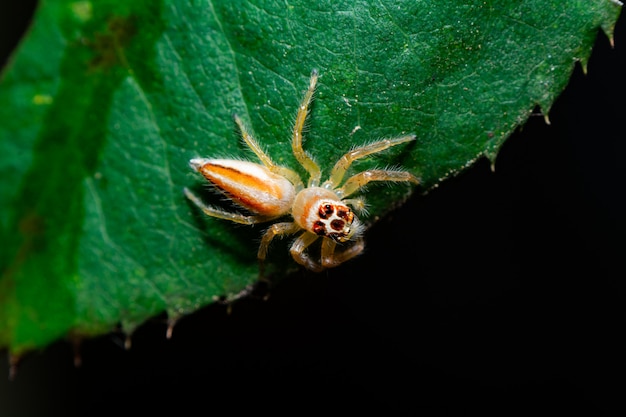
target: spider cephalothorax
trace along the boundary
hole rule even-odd
[[[238,116],[233,116],[245,142],[258,157],[263,165],[239,160],[199,158],[191,159],[190,165],[238,205],[248,210],[250,214],[231,212],[205,205],[195,194],[185,188],[185,195],[207,215],[244,224],[253,224],[266,222],[291,215],[292,221],[278,222],[271,225],[262,237],[257,256],[261,263],[265,260],[270,242],[277,236],[301,233],[293,242],[290,251],[294,260],[310,270],[317,271],[336,266],[363,252],[362,226],[353,210],[364,211],[365,204],[362,198],[347,198],[372,181],[387,181],[419,183],[418,177],[403,170],[379,169],[367,170],[353,175],[344,182],[343,178],[352,163],[356,160],[399,144],[415,140],[414,134],[382,140],[363,146],[354,148],[343,156],[332,169],[328,180],[321,184],[321,167],[302,149],[302,131],[318,78],[318,73],[314,70],[311,75],[309,87],[298,110],[292,137],[292,150],[295,157],[309,175],[306,185],[295,171],[275,164],[250,134]],[[308,253],[307,248],[321,237],[322,241],[319,260],[315,259]],[[337,243],[344,244],[339,251],[336,247]]]
[[[301,228],[309,231],[319,236],[330,238],[337,242],[345,242],[360,234],[360,224],[349,206],[342,202],[338,196],[332,191],[321,187],[312,187],[304,189],[298,193],[292,207],[292,215],[295,221]]]

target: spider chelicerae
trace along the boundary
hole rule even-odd
[[[187,198],[209,216],[249,225],[267,222],[291,216],[291,220],[273,223],[266,231],[262,237],[257,256],[262,268],[271,241],[277,236],[300,234],[293,242],[290,249],[291,255],[296,262],[313,271],[319,271],[336,266],[360,254],[364,250],[363,227],[355,215],[365,210],[364,198],[349,198],[371,181],[407,182],[419,185],[419,179],[409,172],[395,169],[372,169],[360,172],[343,181],[345,174],[354,161],[397,145],[415,140],[415,135],[407,135],[378,141],[354,148],[341,157],[332,169],[327,180],[321,183],[321,168],[303,149],[303,129],[318,79],[318,72],[313,69],[307,91],[298,109],[293,130],[291,145],[294,156],[309,176],[306,186],[298,173],[289,168],[275,164],[249,132],[239,117],[235,114],[234,119],[246,144],[256,155],[262,164],[239,160],[200,158],[191,159],[189,165],[237,205],[247,210],[248,214],[227,211],[207,205],[188,189],[183,189]],[[320,238],[322,243],[318,259],[314,258],[307,249]]]

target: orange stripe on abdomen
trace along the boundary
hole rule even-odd
[[[291,208],[295,192],[294,186],[285,178],[270,171],[264,166],[245,161],[229,160],[209,160],[198,169],[203,176],[222,191],[226,193],[234,201],[253,212],[268,216],[278,216],[287,213]]]

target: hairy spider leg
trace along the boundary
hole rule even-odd
[[[416,139],[416,135],[408,135],[399,137],[384,139],[370,144],[354,148],[341,157],[335,165],[332,170],[328,180],[324,183],[324,187],[332,189],[336,188],[341,182],[346,172],[354,161],[372,154],[380,152],[392,147],[403,143],[412,141]]]
[[[364,248],[364,242],[362,238],[358,238],[352,245],[341,251],[336,251],[337,244],[334,240],[326,238],[322,238],[321,249],[321,263],[314,260],[310,257],[306,250],[310,246],[321,237],[309,232],[305,232],[294,241],[290,249],[290,253],[296,262],[315,272],[320,272],[328,268],[335,267],[348,260],[360,254]]]
[[[261,240],[260,246],[258,252],[258,259],[263,261],[266,257],[268,252],[269,246],[274,237],[279,236],[293,234],[303,229],[294,222],[282,222],[273,224],[269,227],[263,236]]]
[[[244,215],[239,213],[226,211],[212,207],[206,204],[192,192],[187,188],[185,186],[184,191],[185,196],[208,216],[229,220],[233,222],[247,225],[251,225],[270,221],[278,216],[248,215]]]
[[[341,201],[346,204],[351,206],[358,214],[367,215],[368,211],[366,206],[365,199],[362,197],[358,197],[356,198],[346,199],[342,199]]]
[[[294,171],[288,168],[277,165],[273,162],[270,156],[265,153],[261,146],[251,134],[237,114],[233,114],[233,118],[239,129],[242,137],[247,146],[251,149],[263,164],[272,172],[288,179],[298,190],[304,187],[303,183],[299,175]]]
[[[341,251],[335,252],[337,243],[333,240],[329,239],[324,239],[321,246],[321,254],[322,266],[325,268],[330,268],[335,267],[348,260],[360,254],[364,250],[365,244],[363,239],[359,237],[352,245]]]
[[[288,235],[296,233],[302,229],[294,222],[282,222],[280,223],[276,223],[270,226],[264,234],[261,240],[257,255],[257,258],[259,262],[260,274],[259,274],[262,278],[264,275],[264,262],[267,256],[270,244],[274,237],[279,236]]]
[[[306,268],[315,272],[322,272],[325,268],[320,263],[313,260],[306,251],[306,249],[321,237],[309,231],[305,232],[294,241],[290,249],[291,256],[297,263],[306,267]],[[331,239],[323,239],[323,241],[329,240]]]
[[[298,109],[293,131],[292,142],[292,150],[294,155],[300,164],[309,174],[308,187],[316,187],[320,182],[321,176],[321,172],[320,168],[317,164],[304,150],[302,146],[303,142],[302,132],[308,113],[310,104],[314,93],[318,78],[318,73],[316,69],[312,71],[308,89]]]
[[[341,188],[335,190],[336,194],[341,197],[349,196],[372,181],[410,182],[417,185],[420,184],[420,180],[414,175],[406,171],[390,170],[367,170],[354,175],[347,180]]]

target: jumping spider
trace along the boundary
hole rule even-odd
[[[188,189],[184,190],[186,196],[207,215],[249,225],[266,222],[290,215],[292,220],[272,224],[263,235],[257,256],[262,266],[267,254],[269,246],[274,237],[302,233],[292,243],[290,252],[294,260],[308,269],[316,272],[336,266],[360,254],[365,247],[362,237],[363,227],[350,207],[359,212],[366,208],[363,198],[347,198],[372,181],[385,181],[419,183],[419,179],[409,172],[390,169],[371,169],[355,174],[343,182],[344,175],[354,161],[397,145],[415,140],[415,135],[407,135],[395,138],[381,140],[364,146],[354,148],[340,158],[333,168],[328,179],[321,184],[321,168],[302,148],[303,141],[302,132],[318,79],[318,71],[312,70],[308,89],[298,109],[291,142],[294,156],[309,175],[306,187],[298,173],[286,167],[276,165],[251,135],[236,114],[234,119],[246,144],[256,155],[262,164],[238,160],[196,158],[190,160],[190,167],[201,174],[237,205],[249,211],[249,215],[226,211],[207,205]],[[313,259],[306,249],[321,237],[320,260]],[[337,250],[337,243],[352,243]]]

